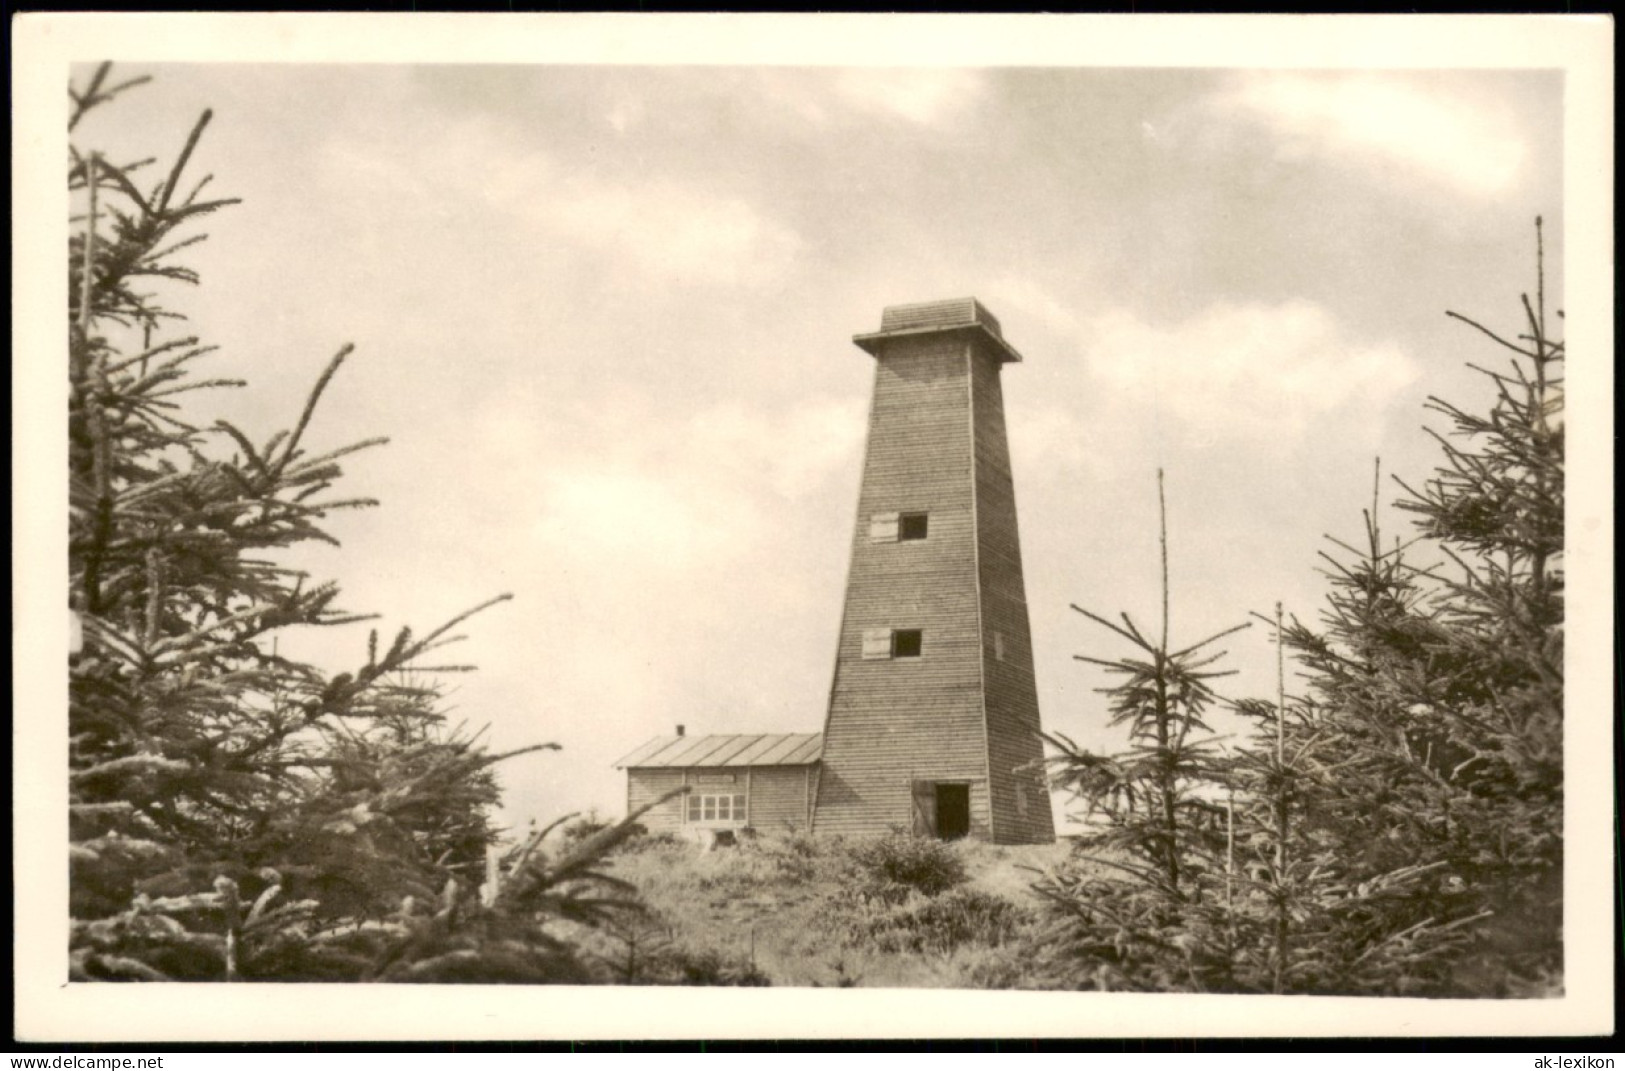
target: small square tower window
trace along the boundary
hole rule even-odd
[[[921,656],[923,636],[922,630],[914,629],[900,629],[892,631],[892,648],[891,652],[893,658],[917,658]]]
[[[928,513],[906,513],[899,516],[898,537],[900,541],[917,541],[927,539],[928,531]]]

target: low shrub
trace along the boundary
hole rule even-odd
[[[573,846],[606,829],[613,825],[613,821],[600,815],[595,810],[567,822],[561,827],[560,833],[566,845]],[[642,831],[641,825],[634,824],[633,836]]]
[[[952,988],[995,990],[1026,989],[1044,988],[1033,978],[1030,955],[1032,951],[1025,941],[1015,940],[990,948],[968,949],[955,958],[950,984]]]
[[[922,952],[947,953],[964,946],[999,946],[1016,938],[1027,915],[1018,905],[990,893],[971,888],[955,888],[934,898],[915,894],[899,902],[873,901],[855,908],[845,924],[847,943],[884,952]]]
[[[770,978],[753,963],[741,958],[727,955],[714,949],[695,949],[680,946],[664,950],[650,963],[646,984],[696,986],[768,987],[772,984]]]
[[[822,861],[826,858],[823,845],[808,834],[793,832],[785,836],[775,837],[761,837],[749,846],[771,865],[779,879],[792,882],[807,882],[817,877]]]
[[[913,893],[933,897],[966,881],[968,876],[963,861],[951,845],[934,839],[919,837],[895,829],[881,838],[855,844],[850,850],[850,858],[858,871],[863,895],[898,904]]]
[[[690,849],[692,845],[677,835],[667,831],[649,832],[640,826],[617,850],[619,854],[633,854],[657,851]]]

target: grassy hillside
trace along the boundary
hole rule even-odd
[[[1066,858],[1069,846],[1001,847],[973,842],[944,843],[901,836],[853,842],[793,835],[762,836],[734,847],[711,850],[657,836],[636,839],[615,855],[609,872],[635,886],[651,911],[606,930],[578,934],[614,981],[637,984],[1016,988],[1038,984],[1024,947],[1041,921],[1029,868],[1044,869]]]

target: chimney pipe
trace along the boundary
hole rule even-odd
[[[677,737],[682,738],[685,736],[685,726],[682,724],[676,724],[676,733]]]

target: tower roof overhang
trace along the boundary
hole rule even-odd
[[[878,359],[887,343],[897,339],[933,335],[960,335],[977,340],[986,346],[1001,363],[1021,362],[1022,356],[1003,339],[999,322],[977,299],[972,297],[886,307],[883,313],[881,331],[853,336],[853,342]]]

